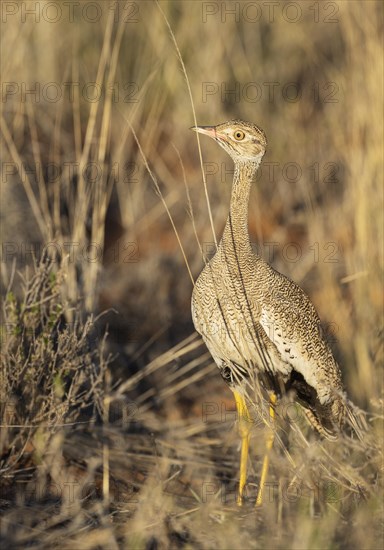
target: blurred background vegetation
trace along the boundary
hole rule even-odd
[[[325,476],[345,492],[336,503],[325,497],[275,498],[262,512],[238,512],[217,490],[230,487],[232,497],[236,486],[237,447],[231,396],[193,330],[190,313],[192,283],[215,246],[202,179],[206,181],[217,239],[227,216],[233,171],[231,160],[212,142],[202,141],[202,164],[196,136],[187,129],[194,124],[216,124],[235,117],[254,122],[264,129],[270,144],[251,196],[250,231],[255,248],[273,266],[300,284],[310,295],[319,312],[327,338],[341,366],[346,387],[353,401],[376,418],[382,407],[383,265],[383,198],[382,165],[383,129],[383,12],[381,2],[254,2],[161,1],[157,2],[2,2],[2,161],[1,200],[3,317],[2,322],[2,453],[4,536],[9,544],[87,548],[106,547],[212,547],[375,548],[380,545],[379,452],[372,441],[359,448],[324,446],[334,458],[334,469]],[[310,471],[295,469],[279,449],[271,462],[278,485],[301,476],[307,489],[325,468],[321,460]],[[51,490],[74,479],[83,490],[87,483],[96,491],[71,500]],[[210,425],[201,413],[209,402],[218,412]],[[124,499],[110,497],[113,483],[123,487]],[[254,466],[257,474],[263,438],[261,430]],[[215,498],[204,498],[201,487],[212,489]],[[6,427],[17,418],[18,429]],[[86,376],[73,374],[83,367]]]

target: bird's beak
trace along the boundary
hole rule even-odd
[[[204,134],[212,138],[216,139],[217,136],[216,131],[216,127],[214,126],[194,126],[190,128],[190,129],[199,133]]]

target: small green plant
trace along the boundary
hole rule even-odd
[[[65,308],[62,303],[53,264],[42,262],[36,266],[35,271],[29,278],[24,279],[22,296],[18,301],[12,291],[8,292],[3,303],[3,334],[1,364],[1,398],[4,421],[12,408],[11,421],[2,422],[0,447],[3,454],[2,471],[8,476],[16,474],[23,464],[30,462],[34,449],[25,449],[25,441],[39,442],[39,456],[43,454],[54,434],[65,428],[66,424],[76,423],[86,409],[88,421],[99,416],[101,409],[101,396],[105,366],[98,349],[93,347],[90,339],[95,327],[91,317],[85,322],[67,322]]]

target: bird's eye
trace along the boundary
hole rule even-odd
[[[236,140],[240,141],[244,139],[245,135],[245,133],[244,132],[240,130],[236,130],[234,133],[234,136]]]

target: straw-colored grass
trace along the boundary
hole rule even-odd
[[[381,2],[279,2],[272,14],[263,2],[206,2],[188,1],[82,3],[78,6],[51,2],[2,2],[2,53],[2,289],[4,294],[2,320],[0,479],[3,542],[9,548],[277,548],[381,548],[383,543],[382,469],[383,203],[382,160],[383,137],[382,10]],[[265,440],[262,403],[253,407],[252,461],[247,489],[248,502],[241,510],[235,503],[239,458],[233,399],[201,341],[194,332],[189,311],[192,285],[219,238],[227,214],[233,167],[230,160],[212,141],[198,142],[188,128],[196,123],[215,124],[233,118],[253,121],[264,129],[270,143],[251,196],[250,229],[254,245],[272,265],[301,285],[310,295],[323,319],[325,333],[340,364],[348,396],[364,413],[368,428],[361,441],[346,435],[335,442],[322,442],[309,428],[294,404],[283,400],[278,409],[278,435],[272,455],[267,498],[261,510],[253,508]]]

